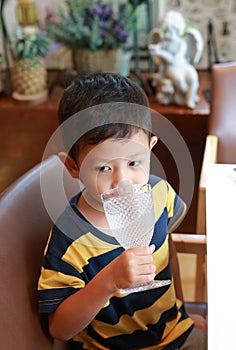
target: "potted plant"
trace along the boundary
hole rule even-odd
[[[16,32],[16,38],[14,46],[15,48],[15,59],[12,73],[13,85],[13,97],[19,100],[33,100],[45,96],[47,83],[47,72],[45,58],[47,54],[51,41],[44,32],[32,27],[30,30],[24,30],[19,27]]]
[[[116,12],[113,5],[93,0],[88,1],[80,0],[65,0],[66,10],[59,9],[58,16],[48,23],[47,30],[50,36],[55,42],[60,43],[72,50],[72,55],[75,67],[78,72],[85,71],[101,70],[114,71],[118,72],[119,68],[121,55],[121,49],[126,46],[132,29],[134,24],[134,20],[136,13],[133,6],[129,3],[123,4]]]

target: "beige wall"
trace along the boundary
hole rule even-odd
[[[215,37],[216,45],[220,61],[232,61],[236,60],[236,0],[206,0],[202,1],[196,0],[165,0],[166,10],[173,10],[181,12],[190,24],[200,30],[204,40],[205,46],[203,54],[197,68],[208,68],[207,49],[207,25],[210,18],[213,22],[215,33]]]

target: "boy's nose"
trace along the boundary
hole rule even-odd
[[[128,177],[126,173],[125,172],[120,170],[116,172],[114,177],[113,180],[112,184],[112,188],[115,188],[123,185],[124,184],[129,183],[131,184],[132,182]]]

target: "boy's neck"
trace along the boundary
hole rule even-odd
[[[109,226],[106,219],[104,211],[100,210],[99,208],[97,209],[93,206],[91,206],[82,194],[79,198],[79,200],[77,204],[77,206],[79,210],[82,214],[94,227],[103,232],[109,235],[112,235],[110,231]]]

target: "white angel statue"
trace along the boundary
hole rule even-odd
[[[174,11],[169,11],[164,16],[162,20],[160,29],[154,28],[149,34],[148,43],[148,47],[154,63],[158,68],[158,72],[153,75],[152,85],[156,87],[156,98],[159,104],[171,104],[184,105],[193,109],[196,105],[199,99],[198,94],[199,80],[197,71],[193,65],[198,63],[201,57],[203,49],[203,39],[201,33],[196,29],[185,26],[185,21],[181,13]]]

